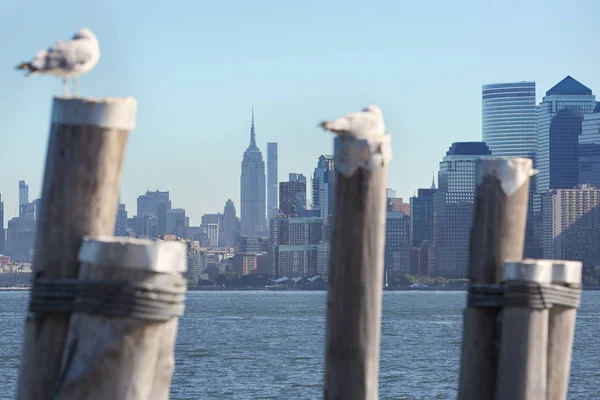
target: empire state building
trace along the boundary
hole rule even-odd
[[[241,165],[241,235],[254,236],[261,236],[265,234],[267,230],[266,219],[266,194],[265,171],[265,164],[260,150],[256,145],[254,118],[254,112],[252,109],[252,120],[250,134],[250,142],[249,146],[244,153]]]

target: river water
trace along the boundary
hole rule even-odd
[[[280,291],[276,292],[256,291],[193,291],[188,294],[186,313],[180,321],[176,350],[176,365],[172,386],[171,399],[319,399],[322,395],[325,318],[325,292]],[[431,291],[389,291],[384,293],[380,373],[380,399],[455,399],[458,379],[462,316],[467,292]],[[597,367],[600,354],[598,343],[600,304],[600,290],[584,293],[578,316],[571,374],[569,399],[600,399],[600,372]],[[0,292],[0,318],[2,322],[0,354],[0,398],[14,398],[24,319],[29,292]]]

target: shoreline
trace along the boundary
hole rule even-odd
[[[273,288],[249,287],[245,288],[235,287],[190,287],[187,291],[269,291],[267,292],[276,291],[319,291],[324,292],[328,289],[315,289],[293,288]],[[424,292],[429,291],[433,292],[446,291],[467,291],[467,288],[457,288],[437,287],[421,288],[399,287],[393,288],[384,288],[383,291],[407,291]],[[0,287],[0,292],[14,292],[29,291],[31,287]],[[596,286],[590,287],[584,287],[582,291],[596,291],[600,290],[600,285]]]

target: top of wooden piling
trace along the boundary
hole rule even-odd
[[[52,117],[51,121],[53,124],[68,125],[86,125],[97,126],[103,128],[130,131],[135,128],[137,111],[137,101],[134,97],[111,98],[66,97],[61,96],[54,98]]]

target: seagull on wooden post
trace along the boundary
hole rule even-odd
[[[324,129],[333,132],[341,136],[349,136],[360,139],[376,136],[381,136],[385,134],[385,127],[382,110],[376,105],[369,105],[361,111],[347,114],[344,116],[332,121],[323,121],[318,125]]]
[[[59,41],[50,48],[39,51],[32,60],[20,64],[15,68],[27,71],[27,76],[34,75],[48,74],[57,76],[62,78],[64,95],[69,96],[67,78],[72,78],[74,95],[78,97],[78,77],[83,74],[88,72],[98,63],[100,56],[100,52],[98,40],[91,30],[85,28],[76,32],[71,40],[63,41]]]

